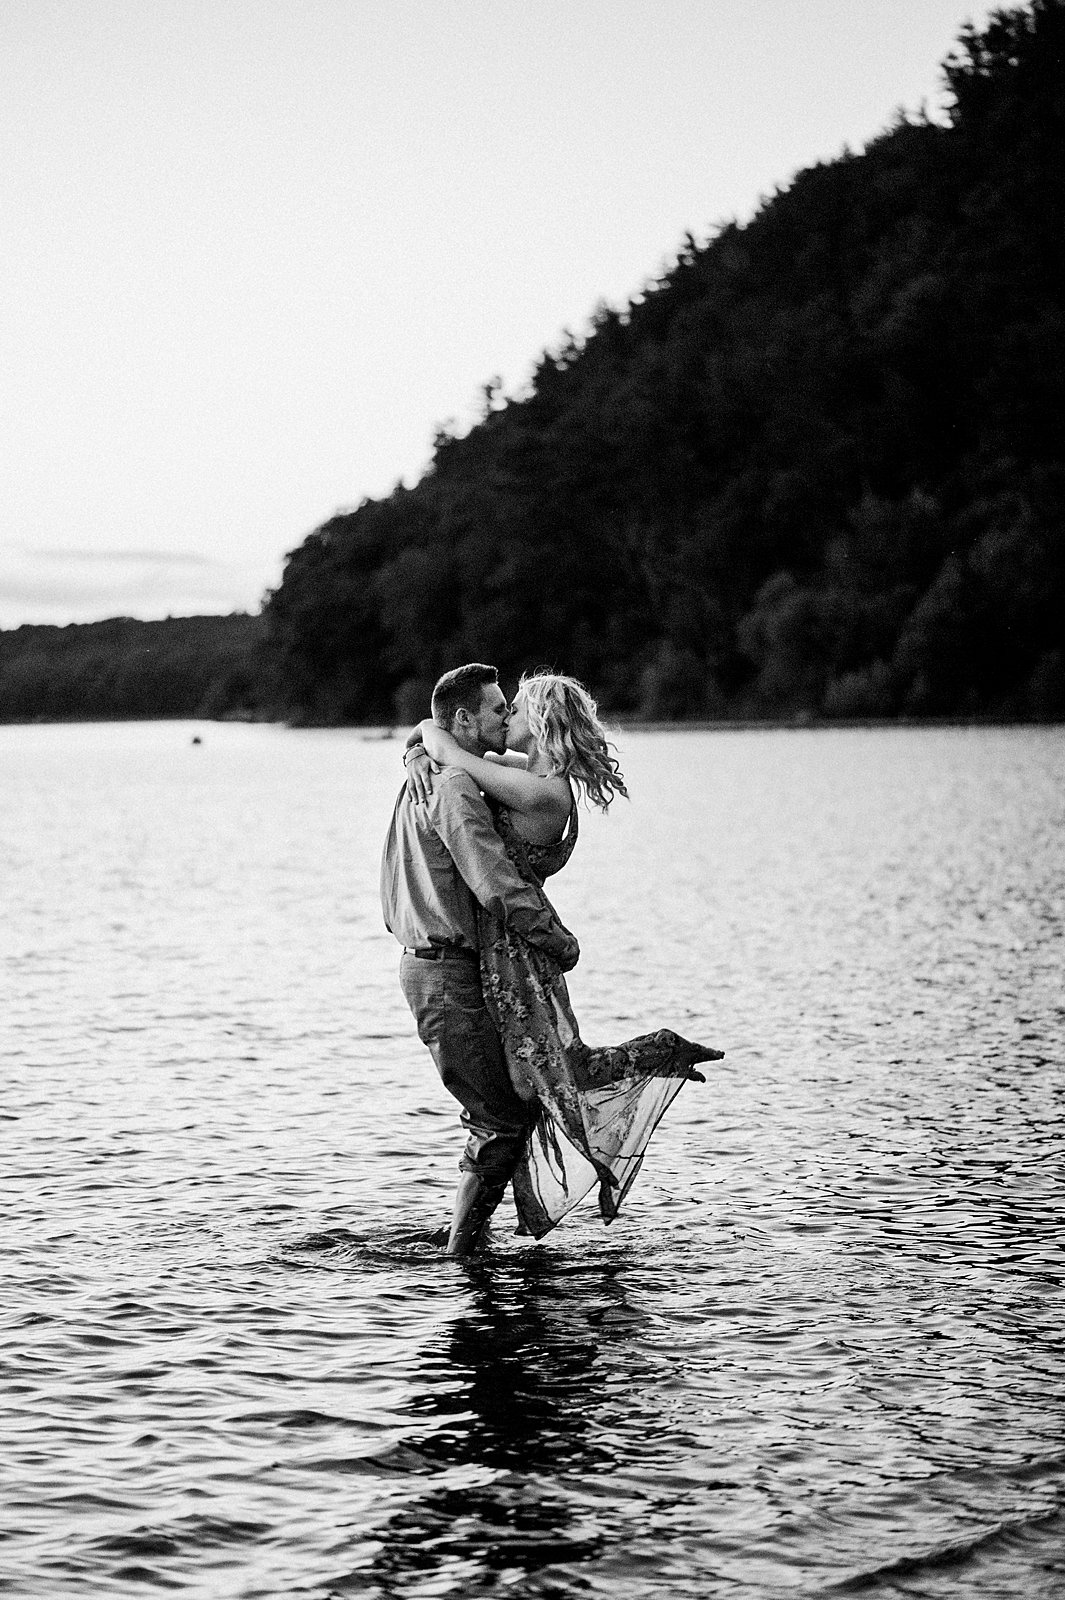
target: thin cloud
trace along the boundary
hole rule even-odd
[[[10,628],[23,622],[59,624],[108,616],[158,616],[259,609],[270,575],[256,563],[235,563],[188,552],[91,551],[77,548],[19,552],[11,544],[0,547],[0,628]]]
[[[115,564],[142,565],[146,563],[166,565],[222,568],[228,564],[218,559],[197,552],[150,549],[93,549],[74,547],[34,548],[20,545],[17,552],[27,559],[48,562],[82,562],[89,563],[106,562]]]
[[[51,582],[43,578],[13,579],[0,575],[0,603],[34,606],[108,606],[144,603],[157,607],[167,605],[169,595],[180,595],[186,601],[194,599],[238,606],[237,586],[224,581],[183,586],[178,583],[170,583],[161,588],[158,584],[115,581],[108,583],[78,582],[76,578],[65,579],[61,577]]]

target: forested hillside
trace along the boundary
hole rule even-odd
[[[238,613],[230,616],[183,617],[149,622],[120,617],[103,622],[66,626],[25,626],[0,632],[0,721],[249,715],[259,710],[272,679],[261,649],[264,626],[261,618]]]
[[[1065,0],[1037,0],[963,36],[944,69],[953,100],[948,124],[904,118],[864,150],[802,172],[745,226],[726,226],[704,245],[688,239],[671,271],[622,309],[601,309],[587,335],[543,356],[525,393],[511,399],[487,388],[483,420],[463,438],[442,431],[422,481],[327,522],[293,552],[265,611],[288,714],[323,721],[407,720],[424,713],[433,677],[466,658],[493,660],[509,673],[543,662],[582,676],[610,712],[649,716],[1051,716],[1064,714],[1065,324]]]

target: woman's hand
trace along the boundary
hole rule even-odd
[[[413,804],[417,805],[427,802],[432,792],[432,775],[440,768],[433,763],[422,745],[409,746],[404,758],[406,776],[407,794]]]

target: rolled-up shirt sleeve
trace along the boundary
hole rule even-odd
[[[429,817],[461,876],[479,903],[487,910],[501,917],[523,938],[571,966],[575,947],[573,936],[558,921],[538,889],[523,878],[507,854],[502,840],[492,823],[491,814],[473,778],[459,768],[447,768],[435,779],[429,806]]]

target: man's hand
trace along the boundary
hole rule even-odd
[[[580,957],[580,949],[577,939],[567,931],[559,927],[558,944],[551,949],[551,954],[563,972],[568,972],[576,966]]]
[[[412,803],[416,805],[427,802],[432,792],[432,774],[440,769],[429,758],[423,746],[413,746],[405,757],[407,793]]]

